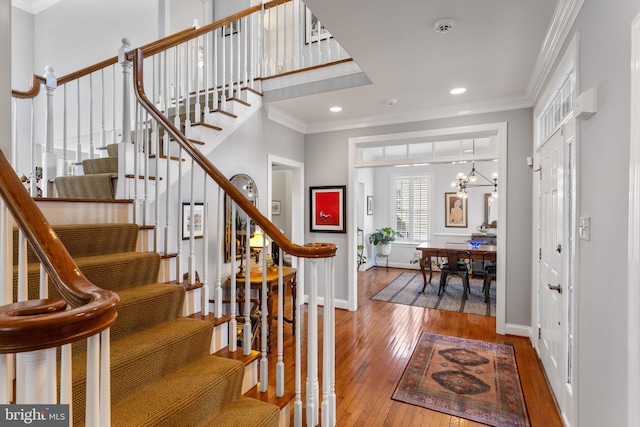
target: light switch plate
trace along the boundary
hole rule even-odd
[[[590,217],[580,217],[579,220],[579,235],[580,239],[586,240],[590,240]]]

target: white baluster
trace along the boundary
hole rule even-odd
[[[251,29],[248,25],[247,21],[248,21],[249,17],[244,17],[242,26],[243,30],[243,38],[244,42],[243,55],[243,66],[244,64],[243,73],[243,83],[245,87],[249,87],[248,76],[248,65],[247,61],[248,57],[248,39]]]
[[[131,49],[131,41],[127,38],[122,38],[122,46],[119,50],[118,58],[121,65],[123,73],[123,99],[122,132],[122,143],[129,143],[132,141],[131,136],[131,117],[130,102],[131,96],[130,92],[131,72],[132,65],[130,61],[126,59],[126,55]],[[124,162],[121,169],[119,163],[119,170],[124,171]],[[120,178],[125,178],[119,176],[119,181],[124,183],[124,180],[120,181]],[[121,158],[125,156],[120,156]]]
[[[222,27],[222,36],[223,40],[221,42],[222,47],[221,58],[221,82],[222,86],[221,97],[221,103],[220,108],[226,111],[226,101],[227,99],[225,91],[226,73],[226,42],[224,38],[225,31],[226,29],[226,25]]]
[[[176,266],[176,283],[182,283],[182,232],[183,226],[181,214],[177,214],[177,220],[176,237],[177,243]],[[178,161],[177,188],[177,195],[176,199],[178,202],[179,206],[182,206],[182,161]],[[179,149],[178,159],[182,159],[183,155],[183,147],[178,143]]]
[[[304,292],[298,291],[296,294],[296,299],[294,302],[294,309],[296,313],[295,336],[295,376],[294,380],[295,386],[294,415],[294,419],[295,427],[301,427],[302,425],[303,403],[301,399],[302,381],[301,364],[302,366],[301,344],[301,332],[302,334],[301,324],[303,323],[302,312],[301,308],[304,302]]]
[[[35,98],[31,98],[31,117],[30,128],[31,132],[30,137],[30,169],[31,173],[30,186],[30,193],[32,197],[38,196],[37,188],[37,175],[36,148],[35,135],[36,131],[35,126],[36,121],[35,114]]]
[[[228,99],[233,98],[234,96],[234,44],[233,27],[233,23],[229,23],[229,34],[228,38],[229,42],[229,72],[228,95]]]
[[[317,285],[318,281],[317,260],[312,258],[311,263],[311,278],[309,290],[308,317],[307,374],[306,396],[307,400],[306,408],[307,422],[307,426],[314,426],[318,424],[318,412],[319,408],[318,403],[318,391],[319,389],[318,378],[318,310],[317,293],[318,289]]]
[[[116,128],[116,107],[117,103],[116,98],[116,66],[111,66],[112,74],[112,106],[111,129],[111,141],[112,145],[117,143],[116,136],[117,135]],[[66,89],[66,84],[65,87]]]
[[[24,373],[23,381],[25,385],[25,392],[22,403],[27,404],[38,404],[55,403],[46,401],[49,387],[47,385],[47,350],[36,350],[34,351],[20,353],[20,358],[23,365]]]
[[[80,79],[76,79],[77,84],[76,113],[77,111],[76,118],[77,122],[76,124],[76,128],[77,133],[76,138],[76,156],[74,169],[77,169],[78,165],[82,163],[82,156],[81,133],[81,96],[80,83]]]
[[[300,0],[294,0],[293,3],[293,53],[292,52],[293,60],[293,69],[296,70],[300,69],[300,61],[302,53],[301,50],[300,37],[295,36],[300,34],[300,4]]]
[[[265,393],[268,389],[268,361],[267,357],[268,347],[268,337],[270,332],[271,324],[269,321],[269,317],[271,314],[269,310],[268,297],[271,292],[271,289],[267,287],[266,275],[267,271],[266,264],[266,244],[267,240],[266,235],[263,234],[260,265],[261,271],[262,272],[261,299],[260,305],[262,309],[261,318],[261,348],[262,352],[260,364],[260,390]],[[256,225],[256,232],[258,231]]]
[[[20,228],[18,235],[18,290],[17,301],[24,301],[28,300],[28,270],[27,247],[27,240],[23,231]]]
[[[106,139],[106,126],[105,93],[104,68],[100,70],[101,74],[101,93],[100,100],[101,108],[100,106],[101,114],[101,123],[100,142],[100,146],[102,150],[101,157],[107,157],[106,146],[107,146]]]
[[[331,427],[335,425],[335,418],[334,408],[332,402],[335,397],[332,380],[334,376],[334,357],[332,344],[334,341],[334,326],[333,322],[334,308],[334,290],[332,257],[325,260],[325,282],[324,293],[325,297],[324,304],[323,327],[323,377],[322,382],[323,388],[322,411],[322,426]]]
[[[216,279],[214,297],[215,304],[214,309],[215,317],[219,319],[222,315],[222,275],[223,251],[219,249],[217,252],[216,263]],[[216,235],[218,240],[217,247],[220,248],[221,241],[223,241],[225,233],[224,193],[220,187],[218,187],[217,208],[217,218],[216,222],[217,226],[217,231]],[[231,236],[235,236],[235,232],[230,236],[231,240],[236,240]],[[232,275],[234,275],[234,271],[232,269]]]
[[[191,285],[195,284],[195,271],[196,267],[195,244],[195,229],[194,214],[195,170],[194,172],[195,162],[193,158],[191,159],[190,188],[190,192],[189,196],[190,200],[189,225],[189,261],[188,265],[189,283]]]
[[[94,144],[93,119],[94,121],[93,112],[93,72],[89,76],[89,158],[92,159],[94,158],[94,153],[95,149]]]
[[[9,359],[10,355],[6,354],[0,354],[0,404],[9,404],[12,400],[12,396],[13,382],[12,377],[10,373],[9,363]]]
[[[88,426],[100,426],[100,410],[99,412],[100,401],[100,335],[96,334],[87,338],[87,349],[86,388],[86,393],[85,424]]]
[[[237,251],[236,242],[237,231],[236,222],[236,215],[238,215],[235,202],[229,200],[231,207],[231,232],[230,239],[231,243],[230,247],[231,269],[230,298],[230,311],[229,334],[229,348],[231,352],[235,352],[237,349],[237,322],[236,318],[237,294],[237,282],[236,278],[237,272],[237,262],[236,255]]]
[[[100,397],[100,426],[105,427],[111,427],[111,385],[110,352],[110,328],[107,328],[100,333],[100,392]]]
[[[278,258],[279,262],[278,269],[279,273],[278,280],[278,292],[277,323],[277,351],[276,374],[276,396],[281,397],[284,395],[284,369],[285,367],[283,359],[283,341],[284,305],[284,297],[285,291],[283,281],[283,253],[281,248],[278,248]],[[294,310],[295,308],[295,301],[294,303]]]
[[[60,376],[60,404],[69,404],[69,417],[70,415],[69,426],[73,425],[72,386],[72,351],[71,344],[66,344],[61,347]]]
[[[67,137],[68,133],[67,120],[68,115],[67,108],[67,84],[65,83],[63,91],[63,129],[62,133],[63,137],[63,165],[64,165],[62,173],[63,176],[67,176],[69,167],[68,161],[68,146]]]
[[[203,261],[203,274],[201,294],[201,310],[203,315],[206,316],[209,314],[209,301],[210,297],[209,286],[209,272],[208,241],[209,243],[208,228],[209,221],[208,212],[208,195],[207,188],[208,178],[206,174],[203,174],[203,181],[204,179],[203,188],[204,199],[203,212],[203,253],[202,257]]]
[[[53,106],[53,97],[54,91],[57,87],[57,79],[54,74],[54,69],[48,65],[45,69],[46,105],[45,119],[45,150],[42,156],[42,192],[43,197],[48,197],[48,183],[50,179],[54,179],[57,175],[57,156],[54,150],[53,131],[53,121],[54,117]]]
[[[185,92],[184,96],[185,110],[184,134],[189,137],[191,133],[190,105],[191,81],[191,63],[190,59],[191,55],[190,46],[190,42],[185,43],[185,77],[184,75],[185,83]]]
[[[245,224],[246,224],[244,248],[245,258],[245,278],[244,282],[245,286],[244,299],[244,317],[245,315],[243,330],[244,355],[249,355],[251,351],[252,337],[252,328],[250,316],[251,310],[251,265],[250,261],[251,251],[250,246],[251,224],[251,219],[247,213],[245,213]]]
[[[219,107],[219,101],[220,103],[218,88],[218,41],[220,32],[220,28],[214,29],[213,40],[213,101],[213,105],[212,109],[217,110]]]

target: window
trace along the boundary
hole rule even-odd
[[[395,227],[397,231],[403,234],[405,240],[414,241],[428,241],[430,236],[430,180],[428,176],[404,176],[402,177],[393,177],[392,187],[394,191],[393,215],[396,219]]]

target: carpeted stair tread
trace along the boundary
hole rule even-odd
[[[111,173],[117,174],[118,170],[118,157],[105,157],[103,158],[86,159],[82,161],[83,169],[85,175]]]
[[[107,255],[101,255],[89,257],[75,258],[76,264],[89,281],[99,287],[117,292],[134,287],[157,282],[161,258],[158,254],[149,252],[127,252]],[[27,266],[29,289],[29,299],[38,299],[40,275],[40,267],[38,263],[32,263]],[[49,297],[59,297],[59,293],[55,287],[52,280],[49,280]],[[13,271],[14,291],[17,291],[18,269],[15,265]]]
[[[60,240],[72,257],[80,257],[102,255],[113,253],[135,251],[139,232],[139,225],[131,223],[106,223],[104,224],[88,224],[54,225],[53,228]],[[17,265],[18,257],[18,229],[14,227],[13,236],[14,242],[13,263]],[[29,244],[27,254],[27,262],[31,263],[38,261]]]
[[[246,397],[242,397],[226,405],[214,416],[197,426],[199,427],[236,427],[240,426],[263,427],[277,427],[279,424],[279,410],[277,406]]]
[[[165,322],[183,317],[183,309],[185,294],[184,287],[173,284],[154,283],[124,290],[117,292],[121,299],[118,308],[118,317],[111,329],[112,339],[117,339],[127,334],[145,329]]]
[[[77,199],[115,200],[115,191],[117,178],[117,174],[109,173],[73,176],[59,177],[55,178],[55,185],[58,197],[62,198]]]
[[[232,417],[235,427],[270,425],[263,422],[265,418],[278,420],[278,409],[270,405],[265,405],[260,402],[239,397],[244,371],[243,365],[238,362],[213,356],[206,356],[164,377],[155,383],[148,386],[131,395],[128,399],[115,405],[112,411],[112,426],[174,426],[219,425],[210,424],[210,420],[224,421],[226,417]],[[241,409],[238,402],[247,406]]]
[[[129,395],[192,362],[210,354],[210,343],[213,327],[209,322],[186,318],[179,318],[126,336],[111,342],[111,394],[112,404],[128,399]],[[86,352],[73,353],[72,360],[73,369],[72,380],[74,392],[73,398],[74,420],[82,420],[84,416],[85,400]]]

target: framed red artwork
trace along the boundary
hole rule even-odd
[[[346,201],[346,186],[324,186],[320,187],[310,187],[310,232],[327,232],[346,233],[345,211]]]

